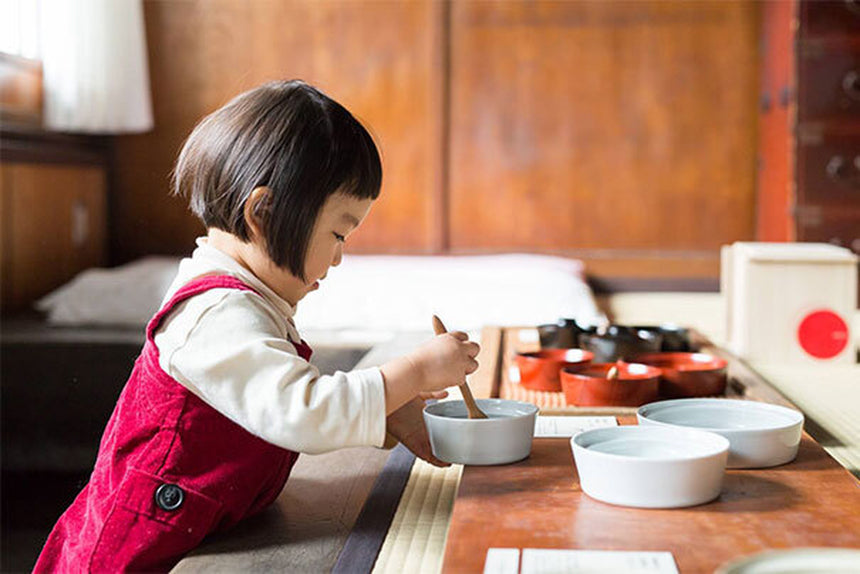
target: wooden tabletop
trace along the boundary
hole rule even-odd
[[[442,572],[482,572],[487,548],[543,548],[600,550],[671,551],[681,573],[710,572],[731,559],[769,549],[820,546],[860,548],[860,483],[805,432],[796,459],[791,463],[770,469],[726,470],[721,496],[708,504],[682,509],[660,510],[614,506],[594,500],[582,492],[568,439],[535,438],[529,459],[505,466],[465,466],[453,509]],[[730,394],[742,398],[785,404],[791,404],[739,360],[730,359]],[[501,350],[494,367],[477,381],[482,396],[496,396],[507,375],[504,370],[512,346],[512,329],[501,329],[495,347]],[[621,424],[635,424],[635,417],[619,412]],[[721,355],[722,349],[708,348]]]
[[[442,572],[482,572],[488,547],[611,550],[670,551],[681,573],[710,572],[730,559],[767,549],[816,546],[860,547],[860,484],[805,433],[795,462],[771,469],[726,471],[721,496],[711,503],[684,509],[661,510],[620,507],[593,500],[581,491],[568,439],[535,439],[530,458],[510,466],[465,466],[452,516]]]

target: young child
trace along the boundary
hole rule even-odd
[[[318,453],[348,446],[382,445],[387,431],[434,464],[421,417],[422,399],[462,382],[477,366],[478,345],[459,332],[436,336],[411,354],[374,368],[323,376],[308,361],[312,351],[300,337],[292,320],[297,303],[324,280],[329,267],[340,264],[345,240],[362,223],[381,189],[381,163],[371,136],[346,109],[316,89],[300,81],[270,83],[240,95],[199,123],[183,146],[175,170],[175,192],[189,197],[191,209],[208,228],[191,257],[183,260],[163,304],[146,328],[146,343],[106,427],[90,481],[54,527],[36,564],[35,571],[166,571],[211,532],[227,528],[268,506],[280,493],[299,452]]]

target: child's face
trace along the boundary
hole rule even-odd
[[[373,199],[359,199],[339,192],[330,195],[320,212],[311,235],[305,262],[305,282],[285,269],[281,269],[271,279],[276,285],[269,285],[289,302],[294,305],[308,293],[319,288],[319,281],[325,277],[330,267],[339,265],[342,258],[345,239],[363,222],[373,203]]]

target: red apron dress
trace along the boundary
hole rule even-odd
[[[153,336],[164,317],[180,302],[212,288],[253,289],[231,276],[209,276],[192,281],[180,289],[147,325],[145,344],[105,430],[91,479],[53,528],[35,566],[35,572],[70,572],[167,571],[211,532],[227,528],[270,505],[280,493],[299,454],[274,445],[256,437],[215,410],[161,369]],[[309,361],[312,350],[303,342],[296,347],[300,356]]]

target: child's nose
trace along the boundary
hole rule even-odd
[[[331,265],[333,267],[337,266],[341,263],[343,254],[343,248],[340,244],[336,249]]]

